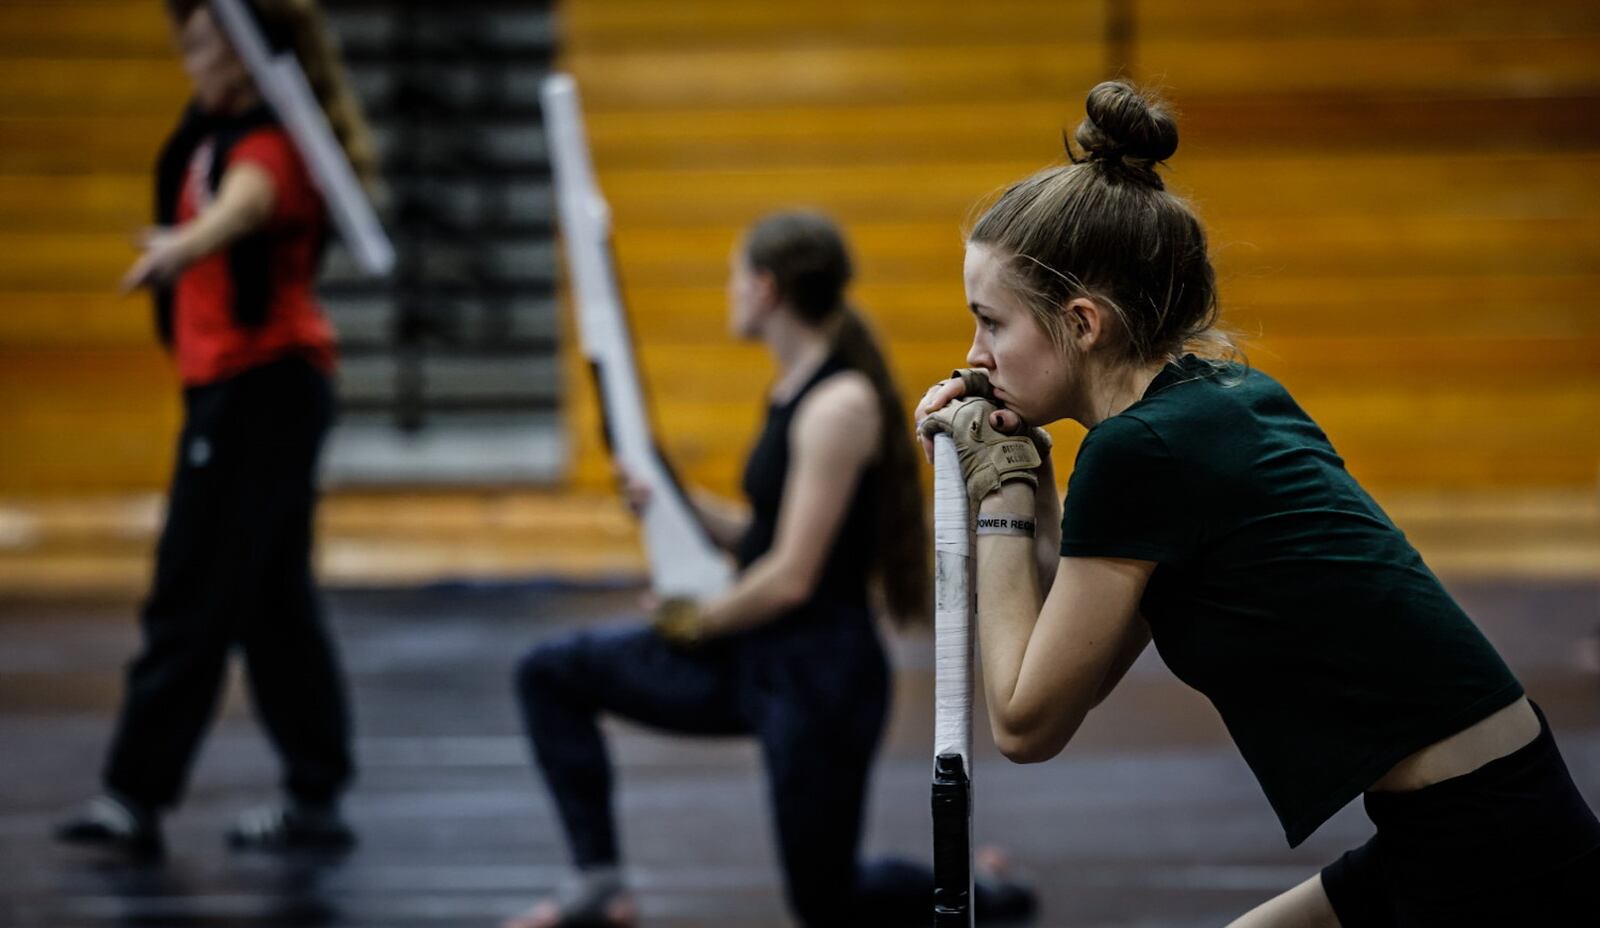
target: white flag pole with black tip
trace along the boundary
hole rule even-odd
[[[218,21],[255,82],[258,89],[292,139],[322,197],[344,243],[363,272],[374,277],[389,273],[395,262],[395,251],[317,100],[292,50],[275,51],[271,48],[244,0],[209,0]]]
[[[938,433],[934,438],[935,644],[935,727],[932,803],[934,834],[934,928],[969,928],[973,925],[972,796],[971,776],[973,629],[974,595],[971,522],[966,487],[952,438]]]

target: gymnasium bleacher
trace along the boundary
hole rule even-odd
[[[1229,324],[1245,336],[1250,361],[1284,380],[1433,562],[1445,571],[1593,576],[1600,567],[1600,427],[1600,9],[1587,2],[1246,0],[1221,6],[1154,0],[1109,3],[811,2],[592,0],[560,6],[563,64],[580,79],[600,182],[615,211],[617,253],[664,444],[688,478],[731,493],[758,415],[769,366],[758,348],[728,341],[723,323],[726,258],[740,227],[771,207],[806,202],[843,219],[859,253],[858,300],[888,338],[903,386],[912,395],[961,359],[969,333],[960,285],[961,227],[977,200],[1060,155],[1059,132],[1076,122],[1085,91],[1119,62],[1176,102],[1184,139],[1167,178],[1208,220]],[[0,589],[137,589],[143,581],[178,413],[172,377],[152,339],[146,302],[114,294],[148,205],[147,166],[186,94],[157,0],[31,0],[0,8]],[[585,372],[569,347],[564,382],[570,474],[553,486],[338,492],[324,510],[323,568],[332,583],[457,576],[610,575],[639,569],[634,533],[614,499]],[[1078,430],[1056,428],[1064,479]]]

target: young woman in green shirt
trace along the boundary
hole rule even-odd
[[[1233,923],[1237,926],[1600,925],[1600,826],[1571,781],[1543,719],[1498,655],[1376,503],[1355,482],[1321,430],[1271,377],[1228,359],[1204,232],[1186,202],[1166,191],[1156,167],[1177,150],[1177,126],[1159,103],[1124,83],[1107,82],[1092,90],[1069,163],[1014,183],[979,219],[968,236],[964,277],[976,331],[965,370],[929,389],[917,412],[923,435],[952,433],[978,514],[1020,516],[987,524],[1037,524],[1037,536],[980,533],[977,543],[978,630],[990,724],[1001,752],[1023,764],[1056,756],[1151,640],[1171,670],[1213,701],[1295,846],[1358,794],[1377,827],[1374,839]],[[1048,445],[1025,428],[1070,418],[1088,428],[1062,504],[1051,481]]]

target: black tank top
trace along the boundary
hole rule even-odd
[[[747,460],[741,484],[752,509],[752,521],[736,549],[737,561],[741,571],[772,547],[790,460],[789,435],[793,415],[806,396],[819,384],[836,373],[852,369],[835,354],[828,357],[788,402],[769,404],[765,425]],[[866,606],[868,577],[876,558],[877,522],[875,515],[877,468],[869,465],[858,482],[829,551],[820,579],[812,594],[796,613],[810,613],[820,606]]]

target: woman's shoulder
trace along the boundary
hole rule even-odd
[[[1196,358],[1192,355],[1167,366],[1150,386],[1143,397],[1126,411],[1153,427],[1159,422],[1164,428],[1192,426],[1205,423],[1210,416],[1232,416],[1253,407],[1267,397],[1288,397],[1287,391],[1277,380],[1259,369],[1238,361],[1221,361]]]
[[[282,126],[276,123],[265,123],[248,129],[238,136],[230,151],[230,155],[236,158],[241,156],[272,159],[298,165],[302,160],[292,138]]]
[[[796,423],[809,417],[823,416],[832,417],[837,416],[850,418],[877,415],[876,392],[871,380],[862,371],[846,368],[829,374],[805,392],[798,402],[795,415]]]
[[[242,163],[248,163],[264,171],[272,183],[277,199],[275,212],[281,217],[315,215],[321,208],[320,196],[298,149],[285,129],[275,123],[269,123],[252,129],[237,141],[228,154],[229,167]]]
[[[864,461],[870,458],[879,446],[880,416],[871,382],[859,371],[846,370],[830,375],[817,383],[800,398],[789,426],[790,447],[804,450],[794,456],[796,460],[830,461],[835,464]]]
[[[1203,464],[1208,472],[1229,473],[1286,449],[1313,446],[1321,450],[1328,442],[1322,431],[1282,384],[1261,369],[1233,364],[1189,378],[1176,380],[1091,430],[1084,443],[1125,449],[1121,453],[1161,454],[1191,465]]]
[[[1190,356],[1167,366],[1150,386],[1142,398],[1118,414],[1101,421],[1086,433],[1084,445],[1103,449],[1115,447],[1180,452],[1194,444],[1211,445],[1221,436],[1241,437],[1241,430],[1247,431],[1263,396],[1283,393],[1283,388],[1267,375],[1243,365],[1214,363]]]
[[[1159,417],[1148,417],[1135,408],[1099,422],[1086,433],[1077,453],[1077,468],[1114,473],[1124,471],[1141,461],[1172,460],[1173,452]]]
[[[228,152],[228,164],[250,162],[266,170],[278,187],[309,187],[311,183],[307,165],[293,139],[281,125],[270,123],[252,128],[237,139]]]

